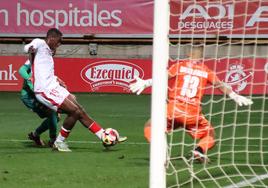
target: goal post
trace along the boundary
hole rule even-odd
[[[166,188],[166,175],[165,171],[166,153],[166,137],[165,133],[166,127],[166,107],[167,85],[167,68],[169,57],[169,0],[154,0],[154,24],[153,47],[153,79],[152,94],[151,117],[152,127],[150,151],[150,188]]]

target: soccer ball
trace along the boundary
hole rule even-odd
[[[118,142],[119,134],[115,129],[111,128],[107,128],[107,130],[106,128],[102,134],[102,142],[105,147],[113,146],[114,145]]]

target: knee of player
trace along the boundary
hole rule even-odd
[[[87,112],[86,111],[82,106],[78,106],[79,110],[79,116],[82,117],[87,116]]]
[[[81,116],[82,112],[80,108],[78,107],[76,107],[71,110],[73,111],[70,111],[69,115],[70,115],[76,118],[77,119],[79,119]]]
[[[151,141],[151,127],[147,126],[148,127],[144,127],[144,137],[149,144]]]
[[[213,147],[216,143],[216,141],[214,135],[214,134],[210,135],[209,136],[209,140],[208,138],[209,142],[209,145],[212,145],[209,147]]]
[[[212,126],[209,130],[208,135],[214,138],[215,138],[215,131],[213,127]]]

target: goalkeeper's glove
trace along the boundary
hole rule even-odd
[[[140,78],[137,76],[135,76],[135,78],[136,82],[132,84],[129,85],[130,89],[133,92],[131,93],[136,93],[138,95],[146,88],[152,85],[152,79],[150,79],[144,80]]]
[[[253,104],[253,101],[252,100],[240,95],[239,95],[232,91],[229,95],[229,97],[235,101],[239,106],[247,106]]]

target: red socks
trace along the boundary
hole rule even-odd
[[[104,131],[102,127],[96,122],[94,121],[89,127],[88,129],[100,139],[101,139],[103,131]]]
[[[61,142],[62,142],[69,136],[70,132],[70,130],[67,130],[63,127],[61,127],[61,129],[58,136],[57,135],[56,141]]]
[[[69,136],[70,132],[70,130],[66,130],[66,129],[62,127],[60,131],[61,136],[65,137],[66,138]]]
[[[102,128],[99,124],[94,121],[89,127],[88,129],[94,134],[101,130]]]
[[[88,129],[100,139],[101,139],[102,134],[103,130],[103,129],[100,125],[95,122],[93,122],[89,127]],[[59,134],[57,138],[57,141],[61,141],[62,143],[67,137],[68,139],[69,133],[70,135],[70,130],[68,130],[63,127],[62,126]]]

